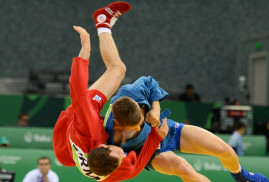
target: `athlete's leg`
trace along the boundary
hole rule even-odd
[[[109,99],[117,89],[119,86],[125,75],[126,69],[125,65],[124,64],[121,60],[118,53],[116,46],[114,42],[111,34],[107,33],[102,33],[99,35],[100,45],[100,51],[104,61],[107,66],[107,70],[105,72],[89,89],[95,89],[100,91],[101,92]]]
[[[241,171],[240,166],[238,158],[236,154],[232,148],[217,136],[199,127],[189,125],[185,125],[182,129],[181,133],[180,144],[180,150],[183,152],[188,153],[192,153],[209,155],[218,157],[225,168],[234,173],[237,173]]]
[[[185,182],[209,182],[210,180],[204,176],[196,172],[188,162],[184,159],[179,156],[177,156],[174,152],[170,151],[168,151],[159,154],[155,156],[151,163],[154,169],[159,172],[164,174],[171,175],[175,175],[179,177]]]
[[[106,30],[102,32],[98,31],[99,34],[100,50],[103,60],[107,68],[106,72],[88,89],[96,89],[100,91],[108,98],[110,98],[119,86],[125,75],[126,68],[120,57],[116,46],[111,33],[111,29],[113,25],[109,26],[106,24],[112,24],[111,21],[117,19],[120,15],[124,13],[130,9],[130,7],[127,3],[117,2],[118,3],[113,3],[104,8],[95,11],[94,16],[95,23],[97,28],[103,28]],[[104,19],[104,22],[99,22]],[[106,10],[109,9],[109,11]]]
[[[223,166],[231,172],[233,176],[236,181],[241,181],[245,182],[249,181],[258,182],[269,182],[269,180],[264,175],[257,173],[251,173],[244,170],[240,166],[238,158],[236,154],[232,148],[222,140],[215,135],[201,128],[194,126],[189,125],[185,125],[182,129],[181,133],[180,144],[180,148],[182,152],[190,153],[203,154],[208,155],[215,156],[219,158]]]

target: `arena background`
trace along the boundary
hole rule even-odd
[[[170,93],[170,99],[175,99],[177,94],[183,91],[186,84],[193,83],[196,91],[201,95],[203,103],[199,104],[192,104],[173,101],[166,101],[162,104],[162,108],[172,108],[172,118],[180,122],[185,118],[191,119],[193,124],[204,127],[216,102],[223,101],[225,97],[235,98],[243,104],[248,104],[248,91],[241,88],[238,81],[239,76],[244,75],[249,82],[249,59],[252,54],[267,54],[269,50],[269,0],[220,0],[216,1],[204,0],[171,0],[167,1],[155,0],[133,0],[128,2],[132,5],[132,10],[120,18],[113,29],[113,34],[122,59],[127,67],[126,77],[123,83],[129,83],[143,75],[151,75]],[[39,131],[44,128],[28,128],[26,132],[20,128],[17,132],[12,126],[16,124],[17,115],[21,112],[27,112],[30,116],[30,126],[47,127],[50,133],[60,111],[69,105],[68,90],[60,94],[51,93],[33,94],[28,90],[29,82],[29,70],[32,68],[49,70],[54,69],[69,71],[73,56],[77,56],[80,49],[79,37],[72,27],[74,25],[85,27],[91,35],[92,47],[90,69],[90,83],[94,82],[106,69],[100,56],[98,38],[92,17],[93,11],[114,1],[108,0],[78,0],[74,1],[32,0],[1,0],[0,6],[0,125],[9,125],[0,127],[0,136],[7,131],[17,138],[23,139],[31,132]],[[47,137],[41,133],[41,145],[29,147],[27,143],[10,140],[10,147],[6,149],[0,149],[0,159],[2,168],[16,172],[16,182],[21,181],[26,172],[36,167],[36,159],[41,155],[48,155],[55,161],[54,155],[50,144],[49,133]],[[218,160],[212,157],[178,154],[186,158],[197,170],[206,175],[213,181],[232,181],[229,173],[222,168]],[[269,176],[269,160],[265,150],[265,139],[262,135],[255,139],[246,145],[260,143],[261,149],[239,159],[248,170],[254,170]],[[59,166],[56,160],[52,165],[52,169],[58,173],[61,181],[88,181],[88,179],[79,174],[77,169]],[[254,105],[254,121],[256,133],[260,133],[262,124],[269,118],[268,100],[265,106]],[[177,177],[169,177],[152,172],[144,172],[131,181],[178,181]],[[41,146],[46,140],[49,144],[47,148]]]
[[[157,79],[163,87],[173,91],[183,91],[185,83],[193,83],[196,89],[202,96],[203,101],[208,102],[220,101],[229,96],[245,101],[238,88],[238,75],[248,75],[248,55],[257,51],[254,46],[259,41],[262,45],[262,51],[269,51],[268,43],[269,27],[268,21],[269,15],[269,6],[267,0],[254,1],[250,0],[222,0],[218,1],[202,0],[172,0],[165,2],[158,0],[135,0],[130,2],[134,8],[127,15],[122,17],[113,30],[113,34],[121,56],[128,69],[126,77],[133,81],[142,75],[151,75]],[[90,79],[95,80],[104,72],[104,66],[99,53],[97,35],[92,16],[93,11],[111,2],[106,0],[99,1],[87,0],[72,1],[68,0],[55,1],[51,0],[42,1],[38,0],[30,0],[22,1],[11,0],[1,1],[0,8],[1,31],[0,38],[1,42],[0,51],[1,77],[13,77],[17,78],[27,77],[29,66],[33,67],[60,68],[69,69],[73,57],[77,56],[80,46],[78,36],[71,26],[78,25],[85,27],[91,33],[92,51],[90,71]]]

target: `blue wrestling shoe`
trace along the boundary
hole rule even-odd
[[[263,175],[258,173],[254,173],[246,171],[241,167],[241,172],[236,174],[233,174],[231,173],[234,179],[238,182],[269,182],[269,179]]]

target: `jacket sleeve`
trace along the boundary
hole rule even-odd
[[[127,96],[132,98],[133,99],[137,102],[146,104],[150,106],[151,105],[153,101],[157,101],[158,100],[160,101],[164,99],[168,94],[165,90],[160,87],[158,82],[152,77],[150,76],[146,77],[142,76],[144,77],[141,77],[132,84],[127,84],[120,88],[116,96],[115,96],[111,99],[111,103],[112,103],[117,99],[123,96]]]
[[[115,171],[106,179],[105,178],[104,182],[121,181],[131,179],[135,177],[142,171],[149,161],[162,140],[162,139],[159,135],[156,128],[152,128],[151,132],[148,137],[138,157],[134,151],[131,151],[123,161],[120,167]]]
[[[79,57],[75,57],[73,61],[71,69],[71,75],[69,80],[70,88],[70,92],[73,110],[74,112],[74,120],[73,124],[75,129],[78,130],[80,135],[84,135],[89,137],[93,140],[96,140],[100,138],[100,134],[103,127],[102,123],[98,123],[101,122],[96,118],[98,117],[94,110],[91,108],[90,101],[91,103],[88,93],[88,69],[89,61],[85,59]]]

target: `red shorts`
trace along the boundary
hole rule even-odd
[[[93,111],[86,112],[91,115],[89,116],[92,120],[83,122],[82,124],[75,120],[78,117],[74,117],[74,113],[72,104],[64,111],[62,111],[58,119],[54,128],[53,135],[53,146],[56,157],[58,161],[62,164],[66,166],[75,166],[75,162],[73,160],[73,156],[70,143],[70,139],[83,150],[83,152],[87,153],[92,150],[94,145],[99,145],[107,140],[108,136],[103,127],[99,126],[103,124],[103,120],[100,114],[101,109],[107,101],[106,95],[97,90],[88,90],[89,99],[90,99],[88,103],[89,107]],[[89,132],[89,128],[95,130],[101,130],[94,132],[100,133],[100,138],[97,139],[88,137]],[[98,127],[95,127],[94,125],[98,124]]]

